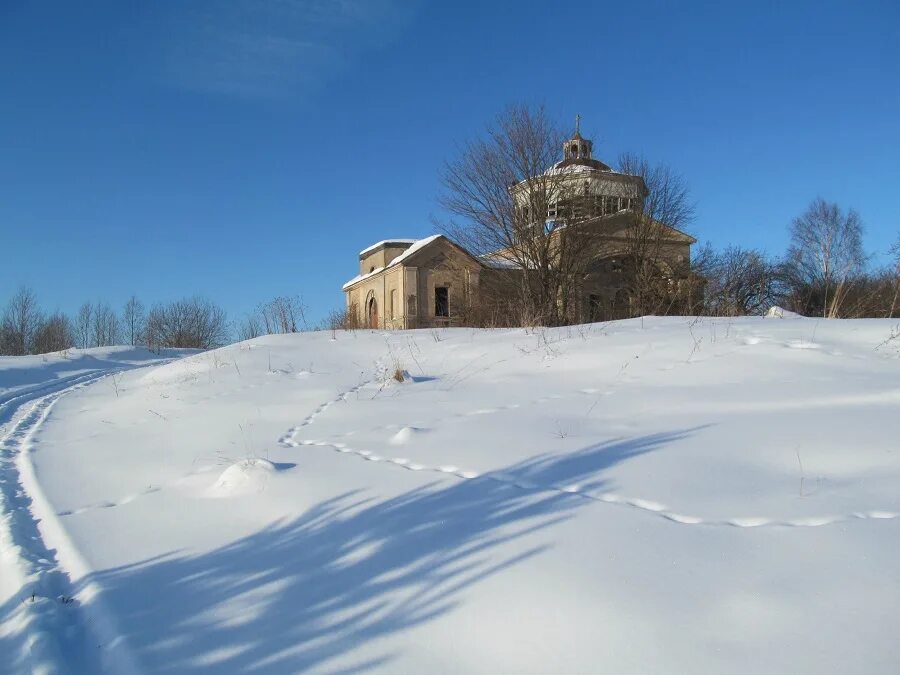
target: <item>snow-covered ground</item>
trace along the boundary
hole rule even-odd
[[[90,672],[340,672],[895,673],[900,662],[900,413],[900,356],[895,345],[880,347],[897,321],[822,321],[789,317],[733,319],[656,318],[531,332],[468,329],[271,336],[162,364],[148,365],[146,353],[114,351],[55,360],[0,358],[0,440],[3,453],[0,534],[0,669]],[[404,383],[390,379],[396,369],[409,373]]]

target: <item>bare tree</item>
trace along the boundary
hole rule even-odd
[[[77,347],[84,349],[91,346],[92,327],[93,307],[91,303],[83,303],[80,307],[76,315],[74,328]]]
[[[898,310],[898,300],[900,300],[900,232],[898,232],[897,240],[889,251],[893,257],[893,292],[888,317],[893,318]]]
[[[70,348],[76,343],[72,324],[68,316],[58,311],[49,316],[40,323],[34,335],[32,353],[41,354],[65,350]]]
[[[617,170],[622,173],[641,177],[646,187],[646,194],[632,225],[625,232],[626,287],[631,305],[631,314],[666,313],[677,300],[678,286],[676,279],[686,279],[690,261],[684,259],[680,265],[673,265],[673,257],[667,249],[672,245],[672,230],[684,231],[694,218],[696,208],[685,179],[668,165],[651,163],[646,157],[632,153],[623,153],[617,160]]]
[[[0,353],[8,355],[25,355],[31,350],[34,336],[42,320],[42,315],[34,292],[26,286],[21,286],[6,307],[0,323]]]
[[[239,340],[251,339],[262,335],[292,333],[308,328],[305,312],[306,308],[299,296],[279,296],[259,305],[235,326],[235,334]]]
[[[291,297],[287,296],[278,296],[260,306],[257,311],[262,323],[264,331],[267,334],[299,332],[301,326],[306,327],[305,308],[301,300],[298,296]]]
[[[846,285],[840,301],[840,316],[844,318],[893,318],[898,308],[898,295],[900,295],[900,279],[895,268],[889,267],[858,273],[852,279],[852,283]]]
[[[354,330],[360,328],[357,312],[356,313],[354,306],[331,310],[318,328],[320,330],[330,330],[333,334],[339,330]]]
[[[119,322],[116,314],[108,303],[98,301],[93,308],[91,327],[91,341],[94,347],[99,347],[115,345],[119,339]]]
[[[239,341],[250,340],[263,335],[258,316],[256,312],[251,312],[240,322],[235,325],[235,335]]]
[[[219,306],[204,298],[192,297],[164,305],[160,304],[155,305],[148,314],[147,325],[148,346],[152,349],[163,347],[209,349],[219,346],[225,342],[228,336],[228,326],[226,314]]]
[[[145,309],[143,304],[136,296],[132,295],[124,306],[121,324],[125,334],[124,337],[132,346],[140,344],[143,341],[145,332]]]
[[[708,313],[727,316],[757,314],[764,313],[774,303],[779,292],[777,264],[761,252],[732,245],[721,251],[715,251],[708,245],[698,252],[692,265],[694,270],[704,281],[704,307]]]
[[[853,283],[848,285],[841,306],[841,316],[857,318],[867,317],[888,318],[895,318],[900,310],[900,236],[889,252],[893,259],[892,263],[877,269],[864,271],[853,276]]]
[[[622,153],[617,160],[617,170],[622,173],[641,177],[646,185],[647,193],[642,205],[641,212],[646,218],[663,223],[669,227],[679,230],[685,230],[694,220],[696,213],[696,205],[691,198],[690,189],[684,177],[666,164],[654,164],[645,157],[634,153]]]
[[[824,317],[836,317],[840,315],[841,306],[855,275],[861,271],[865,262],[862,244],[863,224],[857,212],[851,209],[846,213],[836,204],[817,197],[810,205],[805,213],[793,220],[790,230],[791,242],[785,263],[785,274],[793,292],[795,308],[805,314],[820,313]]]
[[[439,202],[456,220],[440,224],[441,230],[475,255],[481,255],[494,269],[496,275],[505,277],[503,285],[517,290],[521,322],[554,324],[564,321],[597,247],[598,229],[588,225],[596,219],[592,210],[585,207],[588,199],[581,180],[574,174],[557,167],[560,149],[566,137],[543,109],[521,105],[511,107],[499,115],[484,137],[465,145],[458,158],[446,164],[442,173],[443,194]]]

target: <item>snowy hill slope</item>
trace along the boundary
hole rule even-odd
[[[900,361],[896,349],[877,349],[897,322],[791,319],[719,319],[656,318],[532,332],[459,329],[437,331],[322,333],[267,337],[82,385],[42,407],[14,412],[4,442],[4,480],[29,498],[34,525],[0,540],[6,559],[29,562],[35,576],[5,599],[0,643],[14,671],[30,663],[154,672],[663,672],[696,673],[895,672],[899,655],[894,626],[900,615]],[[42,574],[67,597],[30,592]],[[404,383],[391,378],[395,370],[408,371]]]
[[[18,357],[0,356],[0,402],[14,394],[21,394],[75,377],[90,373],[146,365],[150,363],[194,354],[199,350],[179,349],[166,349],[157,354],[151,352],[145,348],[120,346],[83,349],[73,349],[48,354]]]

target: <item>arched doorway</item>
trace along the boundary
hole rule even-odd
[[[367,315],[369,328],[376,329],[380,327],[377,301],[372,293],[367,302]]]
[[[626,319],[631,317],[632,313],[632,308],[631,297],[628,291],[624,289],[620,289],[615,292],[613,303],[613,319]]]

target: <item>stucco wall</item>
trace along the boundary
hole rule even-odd
[[[396,324],[402,318],[402,310],[398,307],[394,309],[395,317],[392,318],[390,302],[392,297],[392,291],[396,292],[395,298],[403,298],[402,285],[402,266],[398,265],[384,272],[368,278],[357,284],[346,292],[348,311],[355,311],[358,325],[369,327],[369,302],[373,297],[377,305],[378,317],[377,328],[402,327]]]
[[[418,327],[450,325],[460,325],[468,313],[473,295],[477,293],[481,266],[448,242],[439,240],[434,246],[414,257],[417,267],[416,283],[417,309],[415,320]],[[435,288],[444,287],[448,288],[449,318],[435,316]]]
[[[486,268],[445,239],[441,238],[409,256],[400,264],[366,278],[347,290],[347,308],[354,311],[357,324],[364,327],[370,326],[367,301],[374,297],[378,310],[377,329],[422,328],[451,325],[471,325],[492,317],[502,317],[514,310],[518,299],[516,275],[514,271],[503,271]],[[588,303],[591,295],[601,297],[608,308],[626,284],[612,261],[626,256],[630,243],[625,231],[633,224],[634,215],[623,213],[597,222],[604,228],[602,241],[598,241],[596,253],[597,267],[581,287],[580,298],[569,306]],[[677,276],[689,266],[691,239],[671,229],[665,236],[670,238],[660,243],[659,257]],[[384,247],[365,258],[371,264],[390,262],[407,247]],[[435,288],[448,288],[449,317],[435,316]]]
[[[374,298],[378,308],[378,328],[394,329],[427,327],[443,325],[459,325],[464,319],[472,298],[477,292],[480,264],[445,240],[438,240],[400,264],[360,281],[346,292],[348,310],[352,310],[359,325],[370,326],[368,302]],[[435,290],[438,286],[448,288],[450,318],[435,317]],[[388,262],[405,250],[388,247],[375,252],[364,259],[367,265],[379,263],[389,257]],[[362,272],[369,273],[368,265]]]
[[[376,269],[385,267],[408,248],[410,244],[402,244],[404,245],[386,246],[380,247],[360,258],[360,274],[367,274]]]

